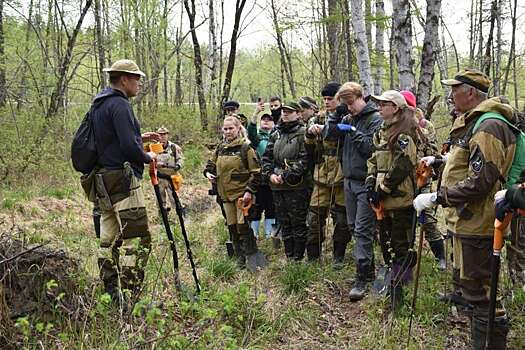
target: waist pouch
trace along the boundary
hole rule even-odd
[[[133,172],[129,163],[126,162],[123,169],[109,170],[103,168],[96,172],[94,178],[96,196],[102,210],[111,210],[114,204],[130,196],[130,192],[139,184],[132,185]]]

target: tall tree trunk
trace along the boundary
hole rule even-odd
[[[182,105],[182,97],[181,68],[182,58],[181,54],[182,38],[182,24],[184,8],[183,9],[183,4],[181,1],[180,17],[179,26],[176,32],[176,52],[175,54],[176,58],[175,81],[175,92],[174,101],[176,106]]]
[[[231,86],[231,82],[234,70],[235,65],[237,44],[240,22],[243,10],[247,0],[236,0],[235,14],[234,19],[234,23],[231,37],[230,46],[230,50],[229,54],[227,67],[226,71],[221,100],[221,105],[229,98]]]
[[[105,75],[103,69],[105,66],[105,44],[103,38],[103,31],[101,19],[101,3],[100,5],[101,0],[94,0],[94,7],[95,29],[96,43],[98,63],[98,76],[99,80],[98,89],[102,88],[105,84]]]
[[[383,81],[385,73],[385,69],[384,68],[386,64],[385,58],[384,43],[384,33],[386,21],[385,18],[384,1],[380,0],[376,0],[375,5],[375,22],[376,26],[375,55],[374,94],[381,94],[383,89]]]
[[[499,0],[497,5],[496,24],[496,43],[494,59],[493,79],[492,80],[494,84],[494,95],[499,96],[501,91],[501,74],[502,52],[502,48],[503,44],[502,35],[503,19],[502,12],[503,8],[502,4],[502,0]]]
[[[217,68],[217,43],[216,26],[215,17],[214,0],[208,0],[209,24],[209,36],[208,51],[207,55],[209,72],[208,78],[209,92],[208,90],[209,100],[214,106],[216,103],[216,90]]]
[[[163,59],[164,63],[163,72],[163,92],[164,104],[168,105],[169,101],[169,87],[168,80],[169,82],[168,73],[168,40],[169,40],[167,32],[168,24],[168,15],[169,11],[168,4],[168,0],[164,0],[162,20],[162,24],[163,50]]]
[[[474,66],[474,59],[477,39],[476,20],[477,16],[476,11],[477,11],[476,0],[471,0],[471,6],[469,16],[470,25],[469,34],[469,66],[472,67]]]
[[[203,87],[202,74],[202,59],[200,50],[200,46],[197,35],[196,31],[195,22],[195,0],[191,0],[191,6],[189,0],[183,0],[184,6],[190,23],[190,27],[193,46],[194,52],[194,60],[193,58],[195,73],[195,77],[199,106],[201,125],[202,130],[206,131],[208,129],[207,108],[205,96]]]
[[[347,14],[343,23],[344,28],[345,50],[345,64],[346,76],[348,81],[353,81],[354,77],[352,69],[352,36],[350,28],[351,27],[350,16],[349,2],[347,0],[343,0],[342,5],[345,13]]]
[[[373,16],[372,11],[372,0],[364,0],[365,11],[364,12],[364,17],[366,32],[367,41],[368,45],[368,50],[370,54],[372,51],[372,20]]]
[[[336,81],[340,81],[340,72],[338,67],[339,51],[340,44],[339,39],[339,34],[340,24],[337,17],[340,12],[338,8],[338,0],[328,0],[328,10],[329,20],[327,23],[327,36],[329,51],[329,59],[330,79]]]
[[[360,81],[366,96],[372,92],[372,81],[370,64],[370,60],[365,22],[363,15],[363,4],[362,0],[351,0],[352,23],[354,35],[358,65],[359,67]]]
[[[516,61],[515,52],[516,31],[517,11],[517,0],[509,0],[509,3],[511,15],[512,30],[511,39],[510,50],[506,67],[504,80],[502,88],[502,95],[506,94],[508,83],[508,78],[511,66],[512,63]],[[518,84],[514,80],[514,85]],[[515,96],[515,100],[517,101],[517,96]],[[516,107],[517,109],[517,104]]]
[[[6,74],[6,69],[5,65],[6,65],[4,41],[4,36],[3,5],[4,1],[0,0],[0,107],[5,106],[7,98]]]
[[[394,29],[394,18],[392,17],[390,26],[389,47],[389,87],[391,90],[395,89],[395,80],[394,76],[395,64],[395,58]]]
[[[441,0],[427,0],[427,8],[425,26],[425,33],[422,51],[420,75],[417,92],[417,100],[418,106],[425,111],[431,94],[434,74],[434,66],[436,55],[435,49],[439,42],[439,18],[441,7]]]
[[[483,59],[482,71],[488,76],[490,76],[492,57],[494,29],[497,14],[498,0],[493,0],[491,7],[490,28],[488,36],[487,43],[485,50],[485,53]]]
[[[410,5],[409,0],[392,0],[393,8],[394,30],[394,43],[396,50],[396,58],[399,75],[399,88],[402,90],[414,90],[415,86],[415,78],[413,70],[414,61],[412,57],[412,28],[410,12]]]

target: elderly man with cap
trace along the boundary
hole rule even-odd
[[[284,103],[282,110],[282,115],[279,123],[275,130],[270,136],[262,161],[262,176],[269,180],[272,191],[276,214],[280,227],[286,257],[290,260],[301,261],[304,257],[307,233],[306,220],[309,193],[307,180],[308,170],[308,156],[305,149],[304,140],[305,127],[300,119],[300,106],[294,102]]]
[[[132,60],[118,60],[109,68],[103,70],[109,74],[110,86],[106,88],[94,98],[91,113],[97,148],[99,156],[97,163],[99,169],[96,174],[96,186],[98,202],[101,214],[100,223],[100,245],[98,261],[100,269],[100,276],[104,284],[105,291],[122,307],[126,307],[140,291],[151,246],[151,240],[143,192],[140,184],[145,164],[150,163],[157,155],[152,152],[144,152],[142,138],[147,139],[158,137],[155,133],[141,135],[139,122],[134,115],[129,99],[137,95],[140,89],[140,78],[146,76]]]
[[[157,164],[159,173],[171,176],[175,175],[179,175],[179,171],[183,164],[183,155],[181,147],[169,140],[169,130],[163,126],[156,131],[160,136],[160,141],[163,146],[163,152],[157,155]],[[168,197],[174,207],[175,203],[170,187],[169,180],[161,178],[159,180],[160,191],[163,205],[169,212],[170,208],[167,202]]]
[[[343,263],[347,245],[352,237],[347,224],[343,185],[343,175],[341,163],[342,142],[323,139],[322,134],[325,124],[330,116],[336,113],[337,102],[335,96],[341,85],[336,82],[328,82],[321,92],[326,109],[309,120],[305,136],[305,146],[310,156],[314,158],[315,166],[313,173],[314,186],[310,202],[309,212],[307,217],[308,231],[307,251],[309,261],[318,260],[322,254],[321,250],[327,218],[330,212],[334,222],[333,243],[333,264],[335,268],[341,268]]]
[[[255,235],[259,237],[259,227],[263,212],[265,216],[264,225],[265,237],[269,237],[275,224],[275,213],[272,194],[268,181],[262,181],[256,193],[256,201],[250,213],[251,226]],[[260,113],[264,111],[264,101],[260,100],[256,105],[255,110],[247,127],[248,139],[260,158],[262,157],[266,149],[270,135],[275,126],[272,115],[265,112],[260,117],[260,127],[257,129],[257,120]]]
[[[509,320],[504,309],[500,308],[496,315],[494,330],[491,335],[487,334],[490,282],[490,259],[492,248],[495,215],[494,210],[494,194],[503,187],[502,181],[506,176],[511,166],[516,146],[516,137],[503,119],[513,122],[515,117],[511,106],[502,102],[500,98],[486,98],[491,82],[486,75],[476,70],[468,69],[459,72],[453,79],[441,81],[445,85],[451,86],[451,93],[455,108],[460,114],[454,122],[450,132],[451,147],[443,172],[442,184],[438,192],[419,195],[414,201],[414,207],[418,212],[439,204],[445,208],[447,225],[453,237],[454,260],[453,264],[458,274],[457,278],[463,297],[474,307],[471,322],[471,338],[473,349],[484,349],[487,336],[492,338],[492,350],[506,349],[506,339],[509,328]]]

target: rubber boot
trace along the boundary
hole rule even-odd
[[[507,335],[510,327],[508,317],[505,315],[496,317],[495,319],[493,332],[489,347],[486,347],[486,342],[487,330],[488,320],[484,317],[473,315],[471,323],[471,341],[473,350],[483,350],[487,349],[494,350],[506,350]]]
[[[276,250],[280,249],[281,245],[281,235],[280,230],[281,232],[280,226],[277,222],[276,223],[272,225],[271,238],[272,236],[272,247]]]
[[[438,241],[433,241],[429,242],[430,246],[431,249],[435,257],[438,261],[438,268],[441,272],[446,270],[446,260],[443,240],[436,240]]]
[[[294,239],[294,260],[297,261],[302,261],[304,257],[306,245],[306,243],[304,239]]]
[[[306,247],[306,249],[309,263],[310,262],[314,262],[319,261],[321,253],[321,247],[319,246],[320,245],[315,243],[313,244],[308,244]]]
[[[264,224],[265,238],[270,238],[268,237],[272,236],[273,228],[274,223],[275,225],[275,219],[265,219],[264,222]]]
[[[288,238],[284,240],[283,239],[284,250],[286,257],[288,260],[292,260],[294,257],[294,239],[292,238]]]
[[[333,244],[333,260],[332,265],[335,270],[338,270],[343,268],[346,249],[346,244],[339,242],[334,241]]]
[[[255,237],[260,238],[259,236],[260,220],[250,221],[250,226],[252,230]]]
[[[101,215],[95,214],[93,214],[93,219],[94,229],[96,234],[96,238],[100,238],[100,223]]]

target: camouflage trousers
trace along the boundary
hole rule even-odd
[[[170,208],[170,204],[174,209],[175,205],[175,201],[172,194],[172,190],[170,184],[170,180],[164,179],[159,179],[159,188],[161,196],[162,201],[164,208]],[[168,202],[169,199],[169,204]]]
[[[98,256],[98,263],[100,271],[100,277],[104,284],[105,291],[115,298],[129,291],[132,295],[136,295],[140,290],[144,275],[144,269],[147,263],[151,247],[151,241],[146,210],[144,203],[144,195],[138,179],[133,176],[132,181],[132,188],[129,196],[113,204],[112,208],[108,210],[101,210],[100,225],[100,242]]]
[[[411,247],[410,245],[413,241],[413,234],[414,234],[412,225],[413,221],[414,209],[411,207],[392,210],[385,210],[384,215],[384,220],[378,221],[379,227],[379,239],[382,251],[383,258],[385,263],[390,266],[394,264],[402,264],[406,258]]]

